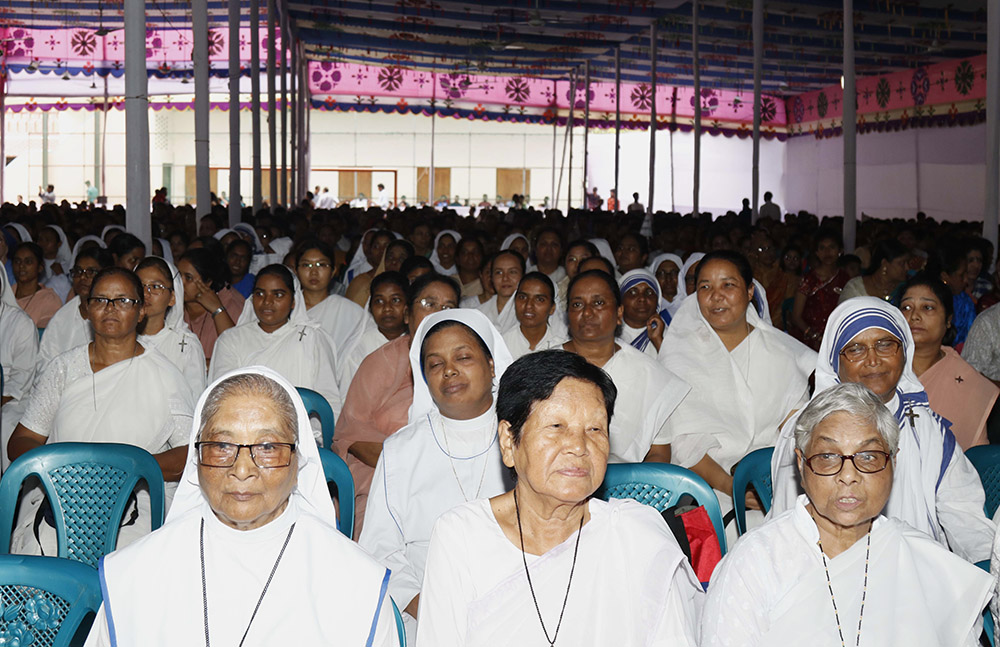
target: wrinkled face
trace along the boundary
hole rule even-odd
[[[504,464],[515,469],[519,487],[525,487],[550,500],[567,504],[581,503],[597,490],[604,478],[609,450],[609,426],[607,412],[601,391],[596,385],[576,378],[566,377],[558,383],[549,398],[535,403],[521,430],[518,443],[514,445],[508,421],[501,421],[499,425],[501,451]]]
[[[971,281],[975,281],[982,271],[984,262],[982,253],[979,249],[969,250],[966,256],[967,270],[967,276]]]
[[[492,264],[492,280],[494,288],[499,296],[505,298],[510,298],[516,290],[522,274],[521,265],[517,259],[510,254],[502,254],[495,258]]]
[[[294,306],[294,292],[276,275],[266,275],[257,279],[252,296],[254,310],[259,320],[258,324],[263,331],[270,333],[276,331],[287,322]]]
[[[333,275],[333,261],[317,249],[309,249],[304,252],[299,259],[296,272],[304,291],[315,292],[326,292]]]
[[[133,270],[145,256],[145,250],[141,247],[137,247],[120,256],[115,255],[115,265],[124,269]]]
[[[835,265],[842,251],[839,244],[833,239],[826,238],[819,241],[816,247],[816,256],[820,264],[829,267]]]
[[[642,253],[642,249],[637,239],[634,236],[628,235],[623,237],[614,251],[614,255],[618,268],[619,272],[624,273],[637,268],[644,266],[647,261],[646,255]]]
[[[145,314],[145,308],[136,304],[131,304],[120,308],[109,304],[105,306],[96,304],[90,306],[88,302],[88,318],[92,325],[95,335],[111,339],[118,339],[130,336],[134,337],[137,325]],[[124,298],[135,299],[139,298],[132,283],[120,276],[111,275],[104,277],[99,283],[94,284],[90,297],[102,297],[110,299]]]
[[[741,327],[747,327],[746,310],[753,296],[753,285],[747,286],[736,266],[726,260],[714,259],[702,268],[698,279],[697,292],[698,303],[702,314],[715,331],[722,333],[735,331]]]
[[[227,253],[226,260],[231,273],[234,280],[238,280],[247,274],[251,259],[251,253],[249,249],[241,245],[232,249]]]
[[[535,279],[521,280],[515,295],[515,314],[522,329],[527,329],[546,326],[548,317],[555,311],[555,305],[548,287],[541,281]]]
[[[451,268],[454,262],[457,244],[454,238],[451,234],[444,234],[438,241],[436,250],[440,264],[446,268]]]
[[[424,376],[433,400],[444,417],[460,420],[471,419],[486,412],[493,402],[492,388],[494,373],[494,363],[484,352],[475,334],[464,326],[458,325],[440,330],[425,340],[423,360]]]
[[[417,296],[409,311],[408,319],[410,331],[416,331],[423,319],[430,314],[446,309],[458,308],[458,298],[454,289],[449,285],[440,281],[434,281],[425,287]]]
[[[568,296],[568,325],[572,340],[613,342],[616,328],[622,321],[623,308],[615,305],[615,298],[608,285],[598,277],[589,276],[577,282]]]
[[[12,260],[12,265],[15,278],[17,283],[27,283],[38,280],[40,274],[43,269],[36,256],[32,252],[25,248],[20,248],[14,254]]]
[[[144,287],[146,313],[147,317],[157,317],[165,314],[169,306],[175,305],[175,298],[172,287],[172,281],[165,277],[157,268],[150,266],[139,270],[137,274]]]
[[[915,344],[929,346],[940,345],[946,333],[950,321],[947,316],[945,308],[935,294],[929,287],[922,285],[917,285],[908,289],[901,298],[900,308],[910,328]]]
[[[680,269],[673,261],[665,260],[656,268],[655,275],[660,287],[664,298],[671,302],[677,294],[678,282]]]
[[[406,330],[406,299],[404,291],[397,285],[392,283],[383,283],[371,294],[370,309],[379,330],[387,337],[394,337]]]
[[[885,402],[889,402],[902,375],[906,360],[906,355],[901,345],[891,357],[882,357],[873,349],[877,342],[890,340],[900,343],[899,339],[887,331],[877,328],[872,328],[858,334],[846,344],[845,349],[856,345],[869,347],[867,354],[861,361],[851,362],[842,354],[840,355],[838,375],[842,383],[860,383],[865,385]]]
[[[529,246],[527,240],[524,238],[519,236],[513,240],[509,247],[510,250],[518,252],[524,259],[529,259]]]
[[[634,328],[644,328],[649,318],[656,314],[658,305],[658,298],[654,289],[646,283],[639,283],[622,294],[623,316],[626,324]]]
[[[70,271],[74,293],[82,299],[86,299],[89,295],[90,290],[93,279],[101,268],[100,264],[93,258],[81,258]]]
[[[855,455],[859,452],[872,451],[890,452],[873,422],[857,418],[845,412],[837,412],[827,417],[815,427],[805,453],[796,450],[803,488],[812,505],[817,525],[838,530],[853,528],[867,523],[880,513],[888,500],[892,485],[893,465],[891,459],[884,470],[872,474],[858,471],[852,461],[844,461],[841,471],[833,476],[815,475],[805,463],[805,459],[821,454]]]
[[[459,268],[466,272],[477,273],[483,260],[483,256],[479,246],[471,241],[464,241],[459,246],[457,261]]]
[[[545,231],[537,238],[535,252],[538,263],[544,265],[555,265],[559,262],[562,252],[562,244],[558,235],[555,232]]]
[[[570,248],[567,252],[565,260],[565,270],[570,279],[574,278],[579,272],[579,264],[584,260],[591,257],[591,254],[587,248],[583,246],[576,246]]]
[[[249,530],[261,527],[274,520],[282,513],[297,482],[298,461],[296,453],[292,452],[291,463],[286,467],[259,468],[253,461],[248,449],[241,449],[232,468],[199,466],[198,471],[200,486],[214,513],[226,525],[241,530]],[[206,442],[224,442],[236,444],[258,444],[270,442],[296,443],[296,436],[289,428],[289,422],[281,418],[277,406],[267,398],[248,394],[231,396],[221,403],[219,409],[203,430],[200,440]]]

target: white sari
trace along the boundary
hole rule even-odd
[[[483,313],[500,332],[502,334],[519,325],[516,317],[515,302],[515,297],[513,294],[508,300],[501,311],[498,307],[498,297],[495,293],[489,300],[482,304],[478,305],[476,309]]]
[[[3,396],[13,398],[0,409],[0,457],[2,457],[2,468],[6,469],[10,462],[7,457],[7,443],[25,409],[30,388],[36,374],[37,356],[39,343],[37,330],[32,319],[18,306],[13,290],[7,281],[6,271],[0,268],[0,366],[3,372]]]

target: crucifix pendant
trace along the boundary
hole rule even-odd
[[[915,426],[914,425],[914,419],[919,417],[919,414],[915,413],[912,409],[908,409],[906,413],[903,414],[909,421],[911,427]]]
[[[301,328],[299,332],[299,341],[303,341],[302,340],[306,334],[305,328]]]
[[[181,349],[182,354],[187,344],[185,339],[183,338],[182,338],[179,344]]]

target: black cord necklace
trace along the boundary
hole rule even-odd
[[[575,545],[571,569],[564,599],[555,631],[552,638],[550,638],[543,620],[537,598],[535,594],[526,559],[524,547],[523,534],[516,491],[515,487],[514,496],[515,507],[522,553],[522,558],[529,587],[540,623],[546,640],[551,647],[555,645],[563,618],[573,578],[583,524],[586,510],[582,516]]]
[[[289,529],[281,549],[262,591],[239,645],[242,646],[259,609],[295,528],[294,522]],[[200,528],[200,555],[203,592],[203,605],[205,636],[205,647],[210,647],[210,639],[205,561],[204,550],[204,520],[202,518]]]
[[[867,588],[868,573],[870,553],[872,523],[867,534],[867,544],[865,562],[865,567],[862,598],[856,638],[856,647],[860,646],[860,639]],[[839,635],[843,647],[847,647],[842,629],[841,623],[827,563],[821,540],[818,540],[817,543],[820,550],[832,603]]]

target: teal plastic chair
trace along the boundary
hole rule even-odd
[[[399,643],[399,647],[406,647],[406,641],[405,628],[401,614],[394,600],[390,599],[392,604]]]
[[[9,552],[14,516],[23,482],[32,475],[38,478],[52,507],[58,543],[58,556],[82,562],[96,568],[100,557],[115,550],[120,523],[133,490],[141,480],[147,484],[151,500],[152,530],[159,528],[164,520],[164,484],[161,470],[152,455],[137,446],[111,443],[83,443],[67,442],[47,445],[31,450],[14,461],[0,480],[0,554]]]
[[[355,508],[355,488],[353,478],[347,465],[338,455],[328,449],[318,448],[326,480],[328,484],[332,482],[337,486],[338,495],[337,495],[339,510],[338,529],[349,538],[353,538],[353,532]]]
[[[683,495],[689,495],[705,508],[715,528],[722,555],[726,554],[727,549],[723,518],[717,496],[707,482],[693,472],[679,466],[663,463],[623,463],[608,465],[604,481],[596,494],[600,499],[629,498],[650,506],[661,512],[676,504]]]
[[[995,647],[995,624],[994,619],[990,610],[989,604],[983,612],[983,631],[987,636],[990,647]],[[990,560],[984,560],[976,563],[975,565],[988,573],[990,572]]]
[[[771,475],[771,460],[774,447],[769,447],[756,450],[747,455],[737,464],[733,476],[733,490],[732,494],[738,535],[746,533],[746,508],[745,495],[748,485],[752,485],[761,503],[765,513],[770,509],[773,495]]]
[[[298,392],[309,415],[315,415],[319,417],[321,423],[322,437],[322,447],[326,449],[331,449],[335,426],[335,420],[333,411],[326,399],[317,392],[303,387],[296,387]]]
[[[38,328],[37,331],[38,331],[39,341],[42,338],[45,328]]]
[[[1,626],[7,640],[4,644],[38,647],[64,647],[83,644],[102,601],[98,571],[81,563],[55,557],[0,555],[0,601],[3,611]]]
[[[1000,446],[994,445],[984,445],[971,448],[965,452],[966,456],[976,469],[979,474],[986,496],[984,511],[987,517],[992,519],[1000,503]]]

